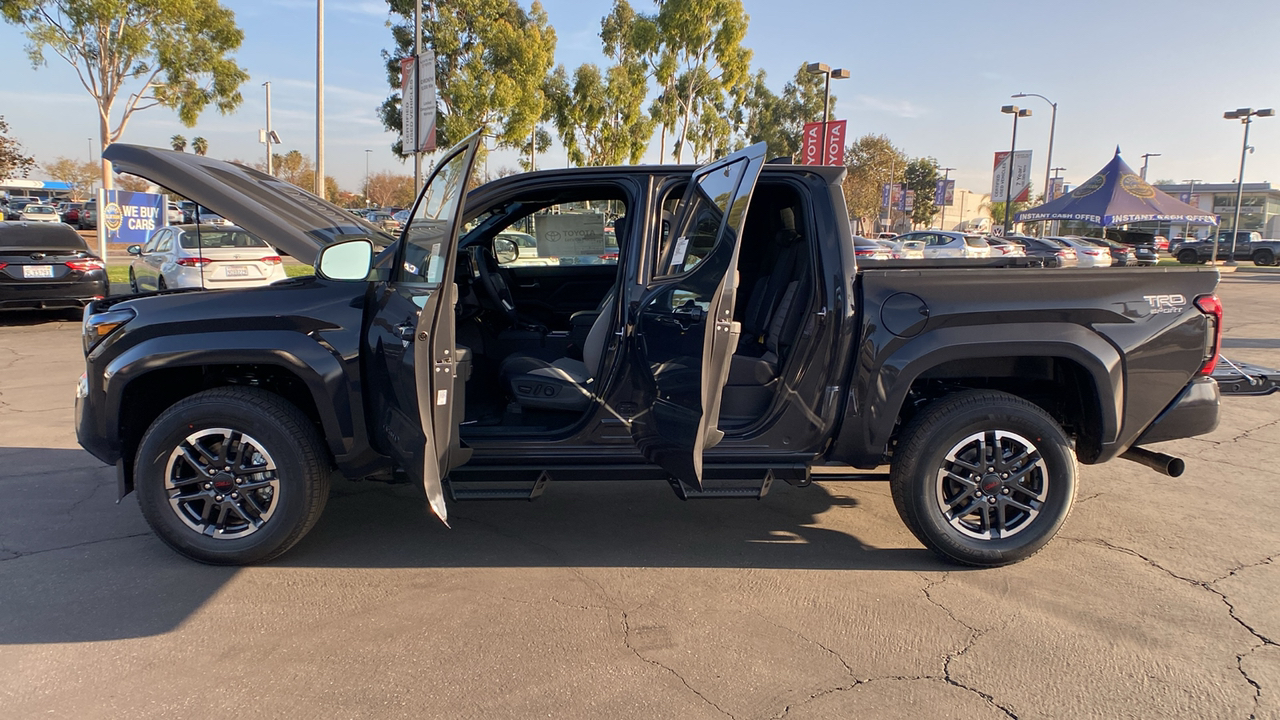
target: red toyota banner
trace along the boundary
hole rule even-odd
[[[805,123],[803,130],[803,136],[804,140],[800,164],[813,165],[843,165],[844,145],[847,121],[841,120],[826,122],[826,147],[823,153],[823,122]]]

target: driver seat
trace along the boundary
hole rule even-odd
[[[594,396],[592,390],[601,362],[606,341],[614,314],[615,296],[612,289],[601,305],[599,314],[588,333],[582,349],[583,360],[532,351],[519,351],[504,359],[500,367],[500,374],[511,395],[522,408],[580,412],[588,409]]]

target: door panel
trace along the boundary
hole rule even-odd
[[[661,253],[656,277],[637,305],[631,339],[632,371],[636,380],[638,413],[631,423],[632,435],[643,454],[683,482],[701,488],[703,451],[720,442],[724,433],[717,428],[721,396],[741,327],[732,320],[737,287],[737,268],[740,239],[750,197],[764,160],[765,146],[761,143],[697,170],[675,215],[669,240]]]
[[[388,276],[374,289],[375,305],[366,341],[375,356],[370,371],[372,405],[379,444],[424,488],[433,513],[448,524],[441,482],[450,469],[465,461],[465,454],[459,447],[454,415],[455,378],[458,371],[454,308],[457,296],[454,280],[461,211],[479,140],[478,132],[448,151],[428,180],[414,208],[390,266],[382,271]]]

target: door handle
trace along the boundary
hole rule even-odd
[[[524,288],[539,288],[541,283],[534,281],[536,282],[525,284],[520,284],[519,287]]]
[[[416,326],[406,323],[395,326],[395,333],[398,338],[405,342],[409,342],[413,341],[416,331]]]

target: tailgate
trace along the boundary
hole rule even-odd
[[[1254,365],[1249,363],[1232,361],[1224,356],[1220,356],[1219,362],[1212,376],[1217,381],[1220,393],[1224,395],[1250,395],[1255,396],[1268,395],[1280,389],[1280,371]]]

